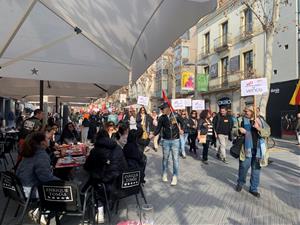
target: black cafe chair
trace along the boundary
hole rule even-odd
[[[7,154],[8,154],[11,160],[13,167],[15,166],[15,162],[14,161],[11,153],[14,149],[15,141],[16,143],[15,139],[7,134],[4,137],[4,134],[0,133],[0,158],[1,158],[5,168],[6,171],[9,164],[6,155]]]
[[[20,219],[17,223],[19,225],[23,224],[24,217],[32,202],[33,202],[37,199],[31,197],[33,188],[31,188],[29,192],[28,199],[25,195],[23,187],[17,176],[13,173],[9,171],[8,171],[0,173],[2,177],[2,181],[1,183],[4,195],[7,199],[6,203],[5,203],[3,211],[1,215],[0,221],[0,225],[2,225],[8,208],[8,206],[11,200],[17,203],[18,205],[15,215],[16,218],[18,213],[20,206],[23,206],[23,210]]]
[[[120,200],[124,199],[128,197],[135,196],[137,204],[140,208],[139,198],[138,200],[138,194],[141,194],[142,198],[147,205],[147,201],[142,187],[141,178],[141,171],[128,171],[130,172],[125,172],[120,175],[115,181],[112,189],[108,191],[107,192],[108,188],[104,183],[98,184],[98,188],[102,189],[103,190],[106,203],[106,209],[108,214],[109,220],[110,222],[111,220],[111,212],[110,212],[114,207],[115,202],[116,204],[116,215],[118,212],[119,204]],[[110,202],[111,204],[112,207],[110,207]]]
[[[59,218],[61,215],[74,216],[81,216],[82,218],[81,224],[83,225],[84,223],[87,211],[89,208],[93,209],[94,207],[92,194],[90,186],[84,193],[83,203],[82,205],[80,193],[77,185],[71,182],[59,180],[60,181],[51,181],[38,186],[39,199],[40,219],[43,214],[48,218],[47,220],[47,224],[50,224],[50,218],[55,217],[56,223],[57,225],[61,225]],[[89,219],[89,223],[94,220],[95,216],[92,214]],[[94,210],[89,210],[89,212],[93,211]]]

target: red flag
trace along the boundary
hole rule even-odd
[[[168,98],[164,90],[162,90],[162,94],[164,102],[166,102],[169,106],[172,112],[174,112],[174,110],[171,104],[171,103]]]

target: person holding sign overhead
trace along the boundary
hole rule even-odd
[[[162,165],[163,168],[162,179],[163,182],[168,182],[168,178],[167,173],[169,156],[172,154],[173,166],[173,175],[171,185],[173,186],[177,185],[178,176],[179,162],[179,155],[180,139],[180,135],[184,133],[181,129],[183,126],[182,122],[179,116],[174,114],[171,110],[169,104],[165,102],[159,107],[163,111],[163,115],[159,118],[158,125],[154,133],[149,137],[152,138],[160,133],[162,129],[163,158]]]

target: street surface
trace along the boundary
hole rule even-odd
[[[176,224],[180,225],[195,224],[232,224],[239,225],[268,224],[272,225],[283,224],[300,224],[300,147],[295,145],[294,143],[277,141],[276,147],[272,149],[271,158],[273,163],[262,170],[261,183],[260,188],[261,198],[257,199],[248,193],[249,181],[249,177],[246,185],[241,193],[237,193],[234,189],[237,178],[238,161],[230,156],[228,158],[230,164],[225,164],[215,158],[215,151],[210,148],[209,165],[203,165],[199,158],[189,156],[185,159],[180,159],[180,173],[179,182],[176,187],[171,187],[169,183],[161,183],[161,151],[156,152],[152,151],[147,153],[148,159],[148,164],[146,174],[146,178],[147,182],[144,189],[148,202],[154,205],[155,213],[155,224]],[[118,215],[113,214],[113,225],[120,221],[126,219],[126,204],[130,204],[135,203],[135,199],[131,198],[126,200],[121,201]],[[11,204],[9,208],[9,213],[4,223],[6,225],[15,225],[15,219],[12,218],[15,210],[15,205]],[[66,217],[62,219],[62,225],[75,225],[80,224],[78,217]],[[27,217],[26,224],[33,224]],[[3,195],[1,191],[1,202],[4,202]],[[0,209],[2,212],[4,204],[0,204]],[[202,149],[198,149],[199,156]],[[55,224],[54,220],[50,224]]]

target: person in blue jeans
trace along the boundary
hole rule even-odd
[[[244,136],[244,144],[241,150],[240,155],[239,167],[237,184],[236,189],[237,193],[238,192],[242,191],[242,186],[246,183],[246,179],[249,168],[251,167],[251,171],[250,186],[249,193],[258,198],[260,197],[260,193],[258,192],[258,188],[260,181],[260,175],[261,171],[260,160],[264,157],[262,153],[262,140],[259,135],[259,131],[263,129],[260,121],[258,118],[254,119],[254,111],[253,107],[249,106],[244,110],[245,114],[239,123],[238,130],[240,135]]]
[[[168,178],[167,174],[169,157],[172,155],[173,167],[173,175],[171,185],[173,186],[177,185],[179,165],[179,157],[180,139],[180,135],[184,133],[181,127],[183,127],[182,121],[178,114],[172,113],[168,104],[168,103],[164,102],[160,107],[163,111],[163,115],[159,118],[158,125],[154,133],[149,137],[152,138],[160,133],[162,129],[162,146],[163,150],[162,171],[162,182],[168,182]]]
[[[190,122],[188,118],[187,113],[184,109],[181,113],[181,118],[183,125],[182,129],[184,133],[180,135],[180,154],[184,160],[186,157],[185,146],[188,139],[190,127]]]

